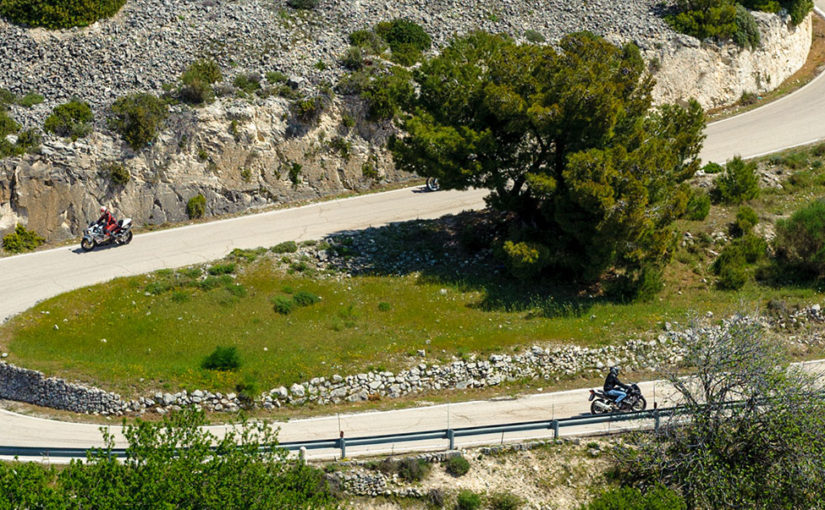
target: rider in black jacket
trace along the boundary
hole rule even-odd
[[[604,392],[608,395],[614,397],[617,405],[619,405],[627,396],[627,392],[629,386],[621,382],[618,377],[619,368],[614,366],[610,368],[609,374],[606,378],[604,385]]]

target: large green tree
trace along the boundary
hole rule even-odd
[[[459,189],[474,187],[491,188],[490,205],[514,214],[520,227],[512,237],[537,258],[545,258],[546,265],[593,281],[612,266],[639,283],[647,270],[666,263],[675,238],[671,223],[684,211],[688,196],[682,183],[698,169],[704,119],[702,108],[693,100],[685,107],[670,105],[651,110],[653,82],[635,45],[619,47],[589,33],[571,34],[560,41],[558,51],[549,46],[518,44],[506,36],[477,32],[454,40],[440,55],[424,62],[415,77],[421,89],[404,124],[406,135],[392,143],[396,163],[404,170],[439,179],[444,188]]]

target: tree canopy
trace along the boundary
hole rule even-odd
[[[439,178],[442,187],[453,189],[479,187],[491,189],[490,205],[518,219],[510,240],[528,246],[539,264],[593,281],[611,267],[621,267],[629,279],[641,282],[647,269],[659,267],[668,259],[675,238],[670,224],[685,210],[688,194],[683,182],[698,169],[704,119],[702,108],[693,100],[687,106],[665,105],[651,111],[653,82],[635,45],[618,47],[589,33],[573,33],[560,41],[558,51],[549,46],[518,44],[506,36],[478,32],[453,40],[439,56],[426,60],[414,77],[421,89],[404,123],[406,135],[392,143],[397,166],[423,176]]]

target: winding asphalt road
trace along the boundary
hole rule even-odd
[[[120,276],[133,275],[168,267],[176,267],[218,259],[233,249],[273,245],[288,240],[316,239],[329,234],[417,218],[433,218],[483,206],[484,191],[423,193],[417,187],[233,218],[138,235],[130,246],[81,253],[76,246],[56,248],[30,254],[0,259],[0,318],[7,318],[30,307],[39,301],[65,291],[105,281]],[[587,390],[531,395],[514,400],[470,402],[393,411],[334,416],[291,421],[281,424],[281,441],[336,438],[341,430],[349,437],[568,417],[588,412]],[[738,116],[710,124],[701,156],[704,160],[722,162],[737,154],[746,158],[762,155],[825,138],[825,78],[821,75],[805,87],[783,99]],[[0,446],[85,447],[101,444],[98,426],[39,419],[0,410]],[[349,449],[349,455],[439,447],[443,444],[421,443],[414,445]],[[650,400],[666,406],[668,390],[662,383],[648,382],[641,385]],[[507,441],[529,437],[523,433],[498,437],[474,438],[473,443]],[[603,432],[604,426],[587,426],[563,433]],[[117,426],[113,427],[119,445],[125,444]],[[318,452],[318,456],[332,456],[335,452]],[[825,7],[825,0],[818,0],[819,7]],[[224,427],[213,427],[219,434]]]

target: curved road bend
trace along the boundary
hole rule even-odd
[[[281,241],[315,239],[332,233],[418,218],[433,218],[483,206],[484,191],[420,193],[418,189],[409,188],[172,229],[139,235],[130,246],[98,250],[88,254],[78,253],[76,246],[56,248],[30,254],[0,259],[0,320],[25,310],[37,302],[62,292],[124,276],[213,260],[224,256],[233,249],[273,245]],[[825,78],[821,75],[805,87],[782,99],[741,115],[710,124],[701,158],[720,163],[737,154],[748,158],[825,138]],[[482,401],[385,412],[340,415],[340,426],[347,437],[513,422],[566,417],[588,412],[586,389],[566,392],[534,395],[510,401]],[[9,446],[86,447],[100,444],[98,425],[69,423],[28,417],[0,410],[0,444]],[[338,438],[339,416],[293,421],[281,424],[281,441]],[[493,442],[528,437],[524,434],[509,434],[505,437],[475,438],[474,442]],[[379,447],[348,448],[350,454],[378,453]],[[605,426],[590,426],[579,430],[564,429],[564,433],[599,432]],[[652,404],[655,383],[649,382],[641,386]],[[666,388],[658,387],[656,398],[660,406],[666,405]],[[412,447],[408,444],[383,449],[395,451]],[[427,448],[434,444],[420,443],[414,447]],[[124,441],[115,426],[120,446]],[[819,7],[825,7],[825,0],[817,0]],[[335,452],[317,452],[331,457]]]

